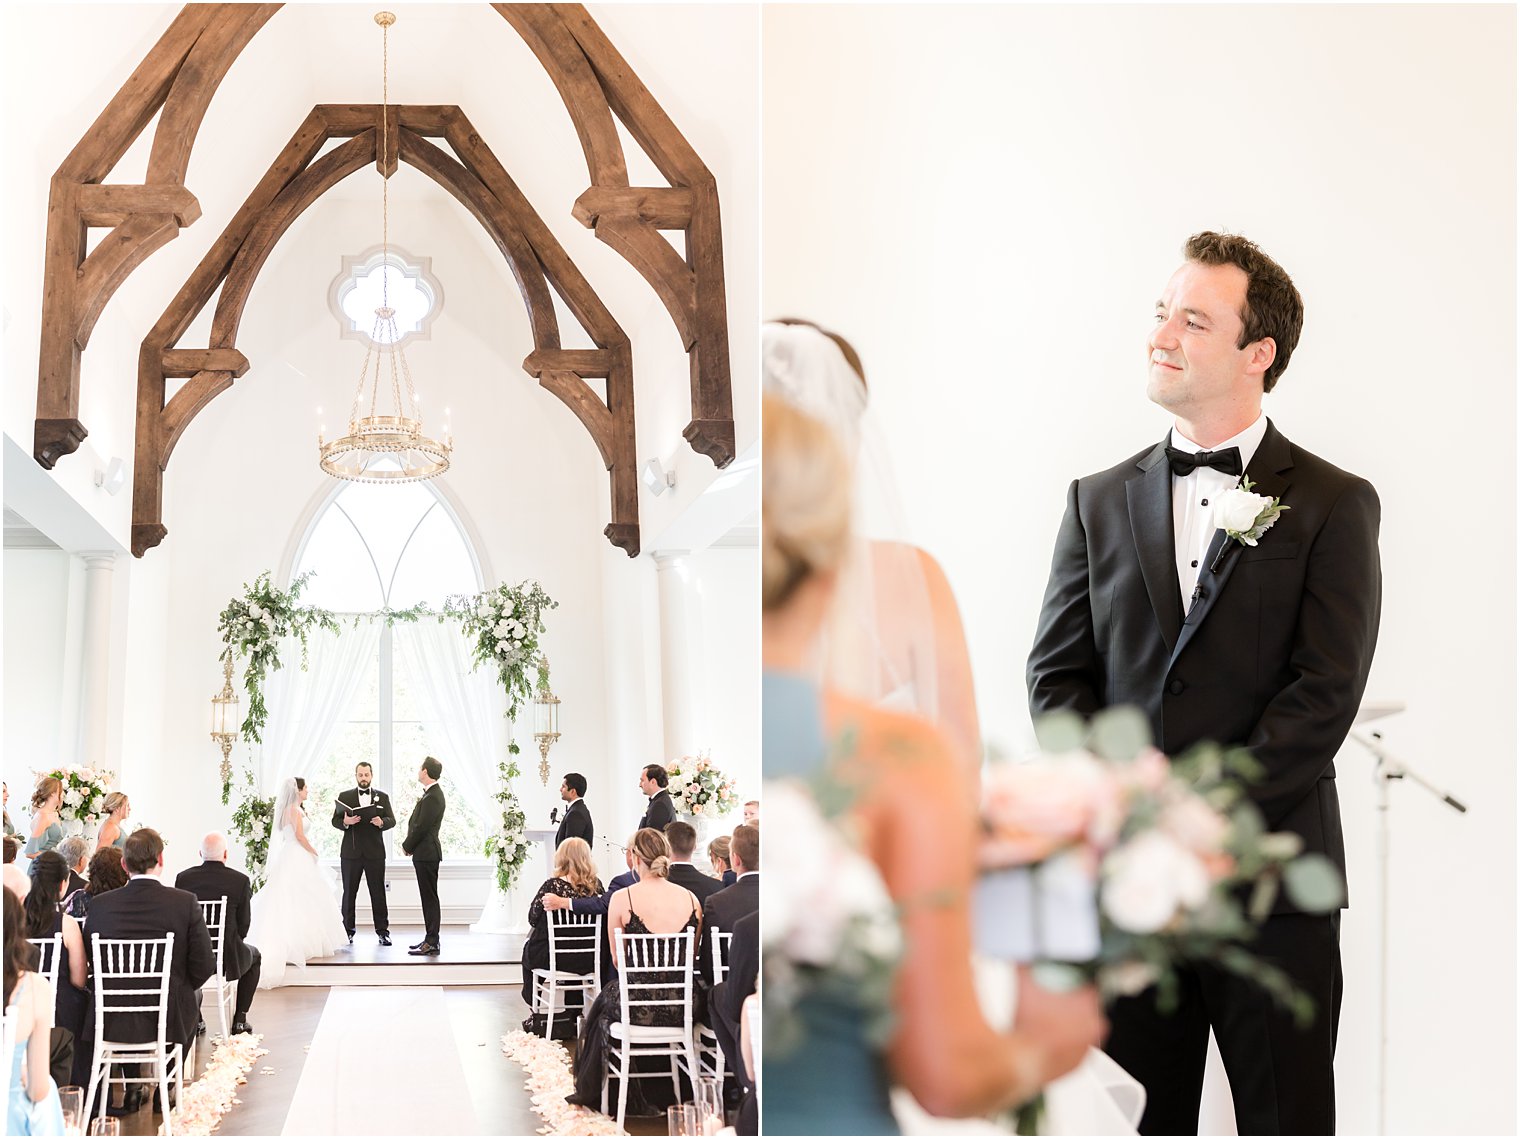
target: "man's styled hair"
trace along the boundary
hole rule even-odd
[[[368,761],[359,761],[355,766],[356,773],[359,768],[369,768],[373,774],[373,769],[372,764]]]
[[[123,850],[123,862],[129,874],[144,874],[149,872],[157,865],[165,846],[162,838],[154,829],[141,827],[132,832],[126,839]]]
[[[572,772],[564,775],[563,781],[580,799],[586,795],[587,781],[584,775]]]
[[[443,768],[442,762],[433,757],[429,756],[424,759],[422,766],[426,771],[430,779],[436,781],[440,779]]]
[[[671,848],[674,859],[680,861],[689,861],[694,853],[697,840],[697,830],[689,823],[678,820],[665,825],[664,832]]]
[[[662,790],[668,786],[669,777],[665,769],[660,764],[649,764],[644,769],[645,777],[654,781]]]
[[[730,846],[731,856],[742,864],[746,872],[759,870],[759,831],[755,826],[741,824],[734,829]]]
[[[1252,242],[1242,236],[1205,231],[1189,237],[1184,247],[1185,259],[1204,265],[1235,265],[1249,277],[1245,307],[1241,315],[1243,328],[1237,349],[1268,336],[1276,345],[1275,359],[1263,376],[1263,390],[1270,393],[1286,367],[1299,339],[1305,314],[1302,298],[1287,273]]]

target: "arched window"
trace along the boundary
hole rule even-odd
[[[384,485],[345,483],[316,514],[296,555],[293,577],[313,570],[301,601],[342,613],[367,613],[384,608],[403,609],[424,602],[439,610],[449,594],[473,594],[482,588],[481,576],[468,539],[447,502],[431,483]],[[394,651],[394,631],[386,627],[380,636],[376,658],[345,716],[344,728],[319,770],[310,775],[310,837],[322,856],[337,858],[342,833],[327,824],[337,794],[354,785],[354,767],[363,760],[373,765],[375,786],[391,795],[399,827],[387,832],[388,852],[398,854],[406,820],[421,791],[416,772],[424,756],[441,752],[419,716],[413,686],[401,653]],[[486,815],[492,805],[471,802],[467,796],[453,794],[447,763],[442,783],[448,806],[441,834],[445,858],[482,859]]]

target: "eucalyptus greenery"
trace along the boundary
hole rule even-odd
[[[509,704],[508,718],[515,720],[524,703],[531,701],[536,686],[548,686],[548,671],[542,660],[539,637],[546,630],[541,616],[545,610],[557,608],[559,604],[548,596],[537,581],[524,581],[515,586],[500,586],[472,596],[453,595],[446,600],[445,613],[460,620],[463,633],[473,639],[473,658],[477,666],[489,664],[495,667]]]
[[[245,771],[246,789],[232,816],[232,829],[241,841],[246,852],[246,864],[254,893],[264,885],[269,845],[272,834],[274,799],[259,796],[251,769]]]

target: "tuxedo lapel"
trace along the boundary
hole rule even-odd
[[[1145,473],[1126,482],[1128,510],[1141,571],[1167,650],[1175,652],[1183,619],[1177,581],[1170,465],[1166,461],[1164,441],[1137,464]]]
[[[1199,573],[1197,598],[1189,609],[1171,655],[1168,668],[1172,666],[1204,621],[1217,605],[1240,559],[1242,548],[1240,543],[1227,537],[1223,530],[1216,530]],[[1293,467],[1291,446],[1269,420],[1267,430],[1244,474],[1252,480],[1252,493],[1280,499],[1292,483],[1287,474]],[[1270,531],[1259,540],[1270,541]]]

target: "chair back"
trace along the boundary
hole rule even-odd
[[[603,914],[577,914],[570,910],[554,910],[548,914],[549,968],[551,972],[566,972],[589,976],[599,976],[601,970],[602,928]]]
[[[224,941],[228,899],[225,895],[216,900],[200,900],[199,904],[204,921],[210,935],[215,961],[214,977],[224,977]]]
[[[711,951],[709,957],[711,968],[711,982],[714,986],[725,981],[729,967],[728,962],[730,945],[733,935],[732,931],[723,931],[714,925],[710,930]]]
[[[38,973],[46,977],[54,992],[58,991],[58,975],[61,962],[62,933],[43,938],[28,938],[29,942],[39,950]]]
[[[658,1021],[670,1024],[669,1010],[681,1007],[685,1034],[690,1037],[693,1027],[692,994],[693,990],[695,931],[689,929],[670,934],[630,934],[620,929],[615,931],[617,943],[616,954],[620,977],[620,1018],[623,1025],[640,1023],[630,1015],[635,1008],[668,1010],[666,1015],[657,1017]]]
[[[91,938],[94,972],[96,1031],[102,1040],[111,1040],[108,1017],[122,1014],[157,1015],[157,1041],[166,1042],[169,986],[174,934],[170,932],[157,939],[109,939],[97,936]]]

